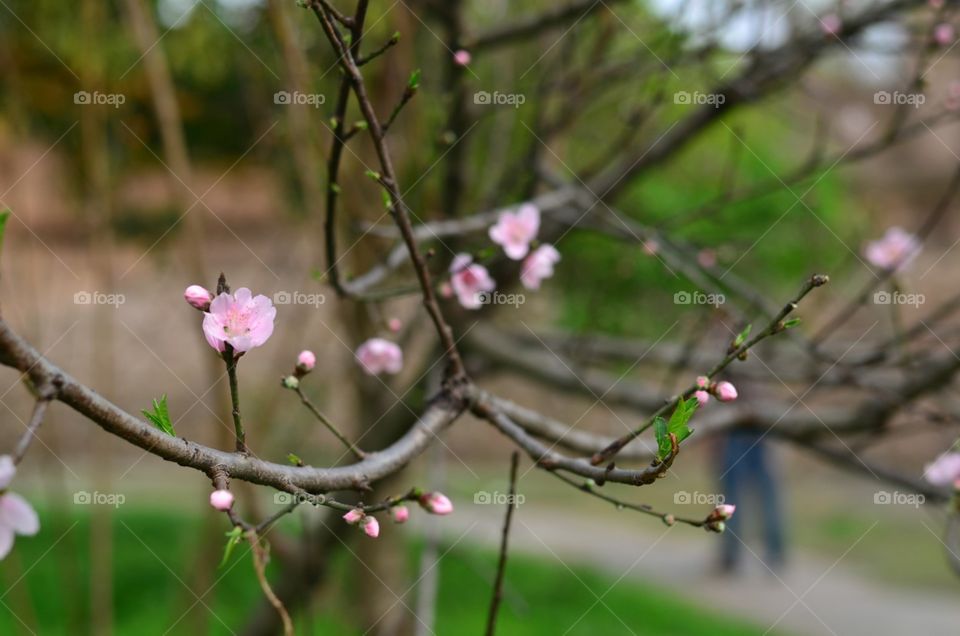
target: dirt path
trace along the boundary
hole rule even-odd
[[[512,549],[572,565],[586,564],[609,572],[616,581],[632,578],[657,583],[690,599],[701,599],[704,604],[730,614],[743,616],[763,626],[769,634],[856,636],[951,634],[960,631],[960,605],[952,594],[896,588],[874,582],[844,564],[843,555],[834,562],[806,555],[794,555],[790,568],[777,574],[766,568],[759,557],[747,551],[748,563],[740,577],[718,577],[708,574],[714,544],[690,528],[662,526],[656,523],[612,524],[586,518],[572,518],[559,511],[522,506],[518,512],[511,540]],[[446,539],[466,541],[488,547],[498,546],[501,516],[475,506],[463,506],[440,525]],[[592,590],[601,598],[606,590]]]

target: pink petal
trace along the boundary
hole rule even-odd
[[[20,496],[13,493],[8,492],[0,498],[0,525],[10,527],[18,534],[31,536],[37,533],[40,527],[38,516],[30,504]]]
[[[4,559],[9,553],[13,546],[14,540],[14,532],[12,528],[6,526],[0,525],[0,560]]]

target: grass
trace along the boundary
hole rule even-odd
[[[245,549],[239,549],[227,565],[213,574],[217,582],[207,595],[201,592],[209,587],[195,582],[201,570],[194,553],[201,518],[178,515],[169,510],[135,509],[126,504],[109,517],[113,580],[112,587],[114,634],[197,634],[195,618],[207,620],[207,634],[227,634],[241,631],[246,614],[261,599]],[[568,569],[558,563],[514,556],[509,565],[498,634],[537,636],[605,634],[669,635],[704,634],[735,636],[759,633],[756,626],[698,608],[696,604],[651,587],[626,580],[616,583],[610,577],[587,568]],[[5,591],[0,599],[0,634],[36,633],[46,635],[97,633],[91,626],[91,519],[88,510],[68,516],[51,511],[40,511],[44,527],[38,537],[18,539],[13,553],[3,564],[0,574]],[[485,623],[496,556],[491,552],[456,546],[439,562],[441,579],[436,634],[481,634]],[[333,572],[339,588],[321,598],[308,625],[302,616],[297,620],[298,634],[339,635],[363,633],[351,624],[345,599],[358,584],[357,570],[350,555],[344,552],[334,563]],[[202,600],[191,615],[180,619],[197,598],[185,585],[197,590]],[[419,547],[410,544],[410,564],[415,563]],[[299,527],[295,519],[287,519],[284,532]]]

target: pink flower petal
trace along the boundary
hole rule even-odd
[[[0,526],[8,527],[18,534],[31,536],[36,534],[40,528],[38,516],[30,504],[17,494],[6,492],[0,499]]]

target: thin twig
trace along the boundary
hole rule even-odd
[[[305,394],[299,386],[294,389],[301,401],[321,423],[351,451],[360,461],[368,455],[355,445],[342,433],[337,428],[313,403]]]
[[[36,433],[40,426],[44,417],[47,408],[49,404],[49,399],[43,398],[39,398],[35,403],[31,418],[26,430],[20,439],[13,453],[12,458],[14,464],[19,464],[25,455],[30,445],[35,438]]]
[[[251,545],[254,568],[261,588],[265,596],[281,617],[285,636],[293,636],[294,632],[292,622],[288,612],[283,604],[273,591],[265,575],[265,569],[267,557],[267,551],[260,542],[260,538],[255,530],[247,531],[247,538]]]
[[[502,597],[502,591],[508,552],[508,542],[512,519],[516,506],[516,489],[519,460],[519,452],[513,451],[511,458],[510,479],[508,499],[502,534],[498,564],[493,590],[493,594],[489,610],[486,632],[486,636],[494,636],[496,624],[498,611]]]

